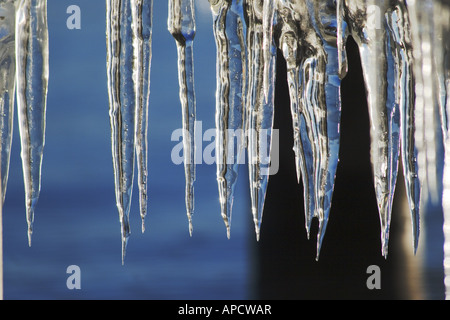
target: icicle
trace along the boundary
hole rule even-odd
[[[399,146],[399,108],[395,104],[393,93],[393,58],[385,23],[385,14],[388,8],[388,1],[376,2],[372,0],[352,2],[345,3],[348,14],[347,16],[352,35],[359,47],[364,78],[366,87],[371,129],[371,159],[374,177],[374,184],[380,217],[381,229],[382,253],[387,258],[389,232],[393,197],[398,168]]]
[[[315,208],[314,179],[314,154],[315,148],[314,139],[311,137],[312,131],[309,126],[310,122],[308,113],[302,107],[300,103],[300,82],[302,78],[300,72],[300,65],[301,49],[300,36],[298,28],[298,22],[295,21],[295,12],[288,2],[280,2],[280,6],[278,9],[278,19],[277,28],[279,47],[286,61],[287,67],[287,78],[290,97],[290,103],[294,138],[293,136],[297,179],[299,182],[301,176],[303,182],[304,190],[305,225],[308,237],[309,239],[311,223]]]
[[[221,213],[227,229],[227,237],[230,238],[231,219],[235,185],[238,177],[238,170],[244,145],[244,108],[246,61],[244,41],[246,29],[243,14],[243,0],[210,0],[213,17],[213,27],[217,50],[217,69],[216,110],[216,141],[217,175]]]
[[[129,216],[133,184],[135,160],[135,95],[133,77],[133,49],[132,30],[129,18],[131,8],[129,0],[122,1],[118,0],[107,0],[107,65],[108,87],[110,110],[110,118],[113,162],[115,181],[116,204],[118,209],[121,226],[122,252],[122,263],[124,263],[126,248],[130,233]]]
[[[10,0],[5,1],[0,1],[0,28],[1,32],[0,37],[0,116],[1,148],[1,180],[2,200],[4,203],[8,178],[13,127],[14,107],[15,81],[15,10],[14,1]]]
[[[134,48],[134,75],[136,102],[135,120],[136,126],[135,138],[136,144],[136,151],[140,208],[140,212],[142,223],[142,232],[145,232],[145,218],[147,214],[147,207],[148,153],[148,114],[150,91],[150,77],[152,50],[152,28],[153,6],[153,0],[131,0],[131,5]]]
[[[306,2],[313,28],[318,37],[318,43],[314,44],[316,57],[318,62],[314,81],[317,88],[313,98],[316,105],[315,109],[316,115],[320,159],[319,166],[317,173],[316,190],[316,209],[319,220],[319,229],[317,243],[317,259],[318,259],[329,217],[336,173],[339,157],[340,129],[339,131],[341,109],[340,92],[339,63],[337,45],[337,18],[336,20],[337,9],[333,1],[324,0],[320,1],[307,0]],[[310,38],[314,39],[312,35]]]
[[[423,186],[423,197],[430,200],[433,203],[437,203],[441,194],[438,190],[438,180],[436,163],[438,150],[437,141],[437,113],[439,103],[438,92],[438,80],[439,70],[434,62],[435,56],[438,54],[433,45],[433,40],[436,36],[433,24],[433,1],[429,0],[419,1],[411,0],[407,2],[410,21],[411,34],[414,62],[414,68],[415,90],[416,97],[415,104],[415,125],[416,127],[415,136],[418,153],[418,174]]]
[[[47,17],[47,0],[21,0],[17,2],[16,17],[16,63],[17,81],[16,85],[19,127],[22,149],[21,154],[23,167],[25,190],[28,231],[28,240],[30,246],[33,226],[34,212],[39,196],[41,183],[41,172],[42,160],[45,137],[45,123],[47,92],[49,68],[48,63],[48,40]]]
[[[450,125],[449,103],[450,79],[450,59],[449,55],[450,51],[450,45],[449,41],[450,33],[450,2],[443,0],[437,0],[433,2],[433,27],[435,35],[433,39],[434,55],[434,61],[436,68],[436,73],[435,78],[437,82],[437,88],[439,111],[441,121],[441,125],[444,141],[448,136]]]
[[[263,27],[263,45],[264,67],[263,82],[265,102],[267,103],[269,98],[269,92],[271,84],[271,73],[270,69],[271,59],[273,54],[272,50],[273,46],[273,32],[274,20],[276,9],[276,0],[265,0],[263,4],[263,22],[262,20]]]
[[[270,172],[270,154],[274,114],[273,109],[275,70],[275,49],[271,41],[271,47],[266,49],[272,52],[268,71],[271,82],[269,86],[268,97],[266,101],[263,88],[264,76],[264,68],[263,27],[263,4],[259,1],[248,1],[246,10],[248,18],[247,42],[248,56],[248,93],[246,102],[247,118],[247,122],[249,174],[252,213],[255,226],[255,230],[257,241],[260,237],[260,230],[264,204]]]
[[[178,71],[180,90],[180,98],[182,109],[183,133],[183,143],[186,185],[186,207],[189,224],[189,232],[192,236],[192,217],[194,209],[194,192],[195,170],[195,147],[194,143],[195,131],[196,107],[194,83],[194,69],[193,42],[195,35],[195,9],[193,0],[169,0],[169,6],[168,29],[176,41],[178,56]]]
[[[443,1],[434,1],[434,15],[433,19],[435,35],[434,40],[434,46],[436,70],[437,71],[435,76],[439,85],[439,104],[441,120],[441,127],[443,132],[444,152],[443,187],[443,192],[442,201],[444,220],[443,229],[445,241],[444,244],[444,259],[443,263],[445,276],[444,280],[445,288],[445,296],[446,300],[450,300],[450,209],[450,44],[448,39],[450,38],[450,3]]]
[[[415,145],[414,104],[415,102],[413,64],[414,59],[412,55],[408,12],[404,3],[401,1],[387,14],[388,26],[393,42],[393,49],[395,64],[395,89],[396,102],[399,106],[400,112],[401,146],[401,153],[406,190],[411,216],[414,254],[417,251],[420,231],[420,205],[421,185],[418,177],[417,154],[417,149]]]

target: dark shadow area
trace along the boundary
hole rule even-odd
[[[314,218],[311,239],[306,238],[302,184],[297,184],[294,159],[291,116],[290,112],[285,63],[282,56],[278,54],[277,70],[275,128],[279,129],[280,137],[280,169],[276,175],[271,176],[265,205],[260,242],[255,245],[256,256],[255,263],[259,272],[255,280],[255,296],[259,299],[401,299],[406,298],[398,266],[402,258],[402,252],[399,248],[399,237],[396,233],[396,213],[398,205],[394,204],[391,232],[389,256],[386,260],[381,254],[380,225],[374,190],[369,153],[370,138],[369,133],[369,121],[365,90],[358,49],[353,40],[349,39],[347,46],[349,64],[348,73],[342,82],[341,92],[342,102],[340,160],[337,171],[331,213],[321,252],[319,261],[315,261],[316,253],[316,238],[318,223]],[[367,274],[367,268],[372,265],[379,265],[381,277],[381,290],[369,290],[366,283],[371,274]],[[399,176],[398,181],[402,181],[403,177]]]

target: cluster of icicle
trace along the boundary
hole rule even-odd
[[[4,201],[8,177],[14,115],[15,97],[16,101],[21,145],[21,154],[24,180],[28,243],[31,244],[35,208],[38,201],[41,184],[41,171],[44,145],[45,141],[45,123],[49,64],[47,16],[47,0],[0,0],[0,123],[1,145],[1,175],[2,205]]]
[[[414,253],[418,247],[420,213],[427,202],[442,203],[444,211],[445,255],[444,263],[446,274],[450,274],[450,74],[450,3],[444,0],[210,0],[217,53],[216,128],[217,175],[221,212],[229,238],[234,190],[238,175],[238,159],[247,150],[252,211],[256,234],[259,240],[265,198],[270,174],[263,146],[271,146],[274,112],[275,63],[277,52],[281,52],[286,62],[292,117],[294,149],[298,181],[303,183],[306,228],[309,236],[312,218],[318,218],[317,257],[320,251],[329,216],[339,151],[341,99],[339,86],[347,71],[345,44],[350,35],[359,46],[370,118],[372,175],[381,223],[382,256],[387,256],[392,205],[400,158],[402,162],[411,216]],[[152,24],[152,0],[106,0],[107,66],[113,160],[117,203],[121,225],[122,241],[122,262],[130,233],[129,216],[135,167],[137,163],[142,232],[147,209],[147,125],[149,101]],[[9,166],[15,94],[21,140],[29,242],[31,238],[34,211],[39,195],[45,131],[46,100],[48,79],[48,37],[45,0],[0,0],[0,82],[1,188],[4,201]],[[196,112],[193,45],[196,30],[194,0],[169,0],[168,28],[175,40],[177,48],[186,182],[186,208],[191,234],[194,206],[195,154],[194,136]],[[247,133],[235,140],[227,133],[240,129]],[[438,167],[441,160],[444,164],[443,179]],[[443,141],[444,153],[440,150],[439,141]]]
[[[234,193],[240,157],[247,151],[252,212],[256,235],[259,240],[265,197],[268,184],[270,162],[263,161],[265,146],[271,148],[274,114],[275,63],[277,52],[281,52],[286,62],[290,98],[297,177],[304,185],[305,222],[308,236],[313,218],[318,218],[317,254],[318,258],[329,217],[339,151],[341,102],[340,85],[347,72],[345,41],[351,36],[359,47],[370,115],[371,157],[374,184],[381,225],[382,256],[387,257],[392,206],[399,165],[402,161],[412,224],[413,251],[418,249],[420,212],[428,201],[443,202],[448,225],[450,212],[449,196],[442,198],[443,193],[450,193],[450,147],[445,148],[446,180],[439,174],[438,163],[444,156],[439,148],[439,140],[449,145],[448,95],[449,85],[449,2],[442,0],[356,0],[209,0],[213,18],[213,29],[217,52],[216,134],[217,177],[221,210],[229,238]],[[122,225],[123,255],[130,231],[128,222],[135,161],[137,156],[142,220],[146,215],[147,147],[146,143],[151,49],[151,31],[152,1],[122,0],[107,0],[108,78],[117,204]],[[169,0],[168,30],[175,39],[178,54],[179,90],[181,104],[186,185],[186,209],[191,233],[194,207],[195,153],[194,137],[196,112],[193,45],[196,31],[194,0]],[[236,140],[229,132],[244,131]]]
[[[387,256],[392,206],[400,159],[403,165],[407,194],[411,215],[414,253],[417,249],[419,236],[419,219],[422,202],[442,200],[442,177],[438,172],[437,164],[442,156],[438,144],[440,134],[447,138],[448,128],[449,44],[449,20],[450,4],[444,1],[368,0],[349,1],[339,0],[280,0],[274,1],[210,0],[217,48],[217,98],[216,121],[218,133],[239,126],[249,131],[248,139],[240,144],[247,147],[249,161],[250,183],[253,213],[257,237],[259,233],[267,184],[269,176],[264,174],[258,152],[262,138],[257,134],[263,129],[271,129],[273,124],[275,70],[274,66],[277,50],[282,53],[287,65],[287,78],[290,95],[297,177],[303,183],[306,228],[309,235],[312,218],[318,218],[317,257],[320,251],[329,216],[339,151],[341,101],[340,96],[340,84],[347,71],[345,43],[349,35],[356,41],[360,53],[369,109],[371,144],[370,153],[373,172],[373,180],[381,223],[382,256]],[[237,175],[237,167],[219,160],[217,173],[222,214],[228,229],[230,224],[233,190]],[[227,137],[223,136],[217,142],[218,154],[227,160]]]

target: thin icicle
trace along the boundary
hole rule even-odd
[[[301,54],[300,37],[297,23],[294,18],[295,14],[292,7],[288,2],[280,2],[278,13],[277,32],[279,47],[285,59],[287,68],[287,79],[290,97],[290,104],[294,139],[294,144],[293,148],[295,156],[296,172],[298,181],[302,180],[304,189],[305,227],[309,239],[310,233],[311,221],[314,214],[315,201],[314,192],[314,180],[313,147],[312,138],[306,133],[311,132],[306,125],[309,118],[307,114],[300,103],[300,58]]]
[[[0,255],[0,300],[4,299],[3,268],[3,205],[5,197],[8,176],[12,135],[14,104],[15,76],[15,10],[14,1],[0,1],[0,115],[1,148],[0,157]]]
[[[393,51],[395,63],[395,90],[396,102],[399,106],[400,116],[401,142],[401,152],[406,192],[410,210],[412,226],[412,240],[414,253],[416,253],[418,246],[420,231],[420,207],[421,185],[418,177],[417,154],[417,149],[415,145],[414,104],[415,104],[413,62],[413,55],[411,47],[411,42],[409,26],[409,19],[406,6],[403,1],[399,1],[392,11],[387,13],[388,25],[393,42]]]
[[[303,57],[300,65],[299,82],[300,85],[299,90],[300,94],[299,99],[300,104],[299,109],[302,114],[300,126],[300,130],[301,140],[303,145],[308,175],[308,184],[304,185],[305,199],[308,199],[309,207],[305,207],[306,228],[309,236],[312,219],[317,216],[316,208],[317,204],[316,191],[317,181],[316,179],[318,171],[320,158],[319,152],[319,148],[317,143],[318,139],[318,135],[314,110],[314,106],[311,100],[313,96],[313,86],[314,62],[312,57]]]
[[[150,78],[152,51],[152,28],[153,6],[153,0],[131,0],[131,6],[134,48],[134,73],[136,110],[135,115],[136,130],[135,134],[138,177],[140,212],[142,223],[142,232],[145,232],[145,218],[147,214],[147,203],[148,157],[148,113],[150,93]]]
[[[316,107],[317,130],[319,137],[320,166],[317,175],[318,176],[316,188],[316,208],[319,219],[319,228],[317,240],[317,260],[319,256],[329,217],[337,167],[339,159],[340,132],[339,128],[341,111],[339,65],[337,43],[337,18],[336,20],[337,9],[334,1],[326,0],[317,1],[307,0],[308,11],[315,31],[318,36],[319,43],[315,51],[318,59],[318,68],[314,80],[317,86]]]
[[[135,159],[135,94],[133,78],[133,45],[131,24],[129,18],[131,9],[129,0],[107,0],[107,69],[111,132],[116,201],[121,225],[122,255],[122,263],[124,263],[126,248],[130,233],[129,216],[132,195]]]
[[[271,82],[269,86],[268,99],[265,98],[263,87],[264,77],[264,58],[263,37],[263,4],[259,1],[248,1],[246,11],[248,18],[247,42],[248,58],[248,93],[246,102],[247,118],[247,125],[246,130],[248,137],[248,146],[249,174],[252,214],[255,227],[256,239],[259,240],[264,205],[270,171],[270,156],[274,114],[273,108],[275,72],[275,49],[272,43],[269,49],[272,53],[268,71]]]
[[[352,36],[359,46],[364,79],[366,87],[371,129],[371,159],[374,177],[374,184],[380,218],[381,228],[382,254],[387,257],[392,204],[398,167],[399,147],[399,109],[395,104],[393,93],[393,59],[386,27],[385,14],[388,8],[388,1],[376,2],[372,0],[346,2],[347,17]]]
[[[332,1],[314,1],[292,0],[280,2],[280,16],[281,32],[280,45],[288,65],[288,81],[291,98],[291,109],[294,131],[294,150],[296,154],[297,175],[298,179],[301,172],[304,189],[305,213],[305,221],[308,237],[313,217],[317,217],[319,221],[319,231],[317,241],[317,259],[319,255],[328,220],[338,159],[339,151],[340,95],[339,91],[340,81],[338,74],[338,58],[336,44],[336,7]]]
[[[429,0],[411,0],[407,1],[410,24],[414,63],[415,95],[416,93],[415,106],[415,136],[418,153],[418,175],[423,185],[423,199],[427,199],[433,203],[440,201],[440,194],[438,184],[437,168],[436,164],[438,148],[437,143],[438,139],[437,122],[437,117],[439,105],[438,84],[438,77],[439,71],[434,61],[437,52],[433,45],[435,34],[433,12],[433,1]]]
[[[435,81],[437,82],[436,89],[438,96],[439,113],[441,120],[441,125],[444,141],[448,136],[450,121],[449,107],[450,75],[450,59],[449,55],[450,51],[450,45],[449,41],[450,33],[450,3],[445,0],[437,0],[433,2],[433,28],[434,32],[433,43],[434,61],[436,70]]]
[[[39,196],[41,184],[41,172],[43,152],[45,140],[45,124],[48,78],[49,73],[48,56],[47,2],[43,0],[21,0],[17,2],[16,17],[16,65],[17,79],[16,84],[19,127],[22,149],[21,153],[24,177],[28,231],[28,240],[30,246],[34,217],[34,212]]]
[[[189,223],[189,232],[192,236],[192,217],[194,210],[194,192],[195,170],[195,146],[194,142],[195,132],[196,106],[194,82],[194,69],[193,42],[196,30],[195,21],[195,9],[193,0],[169,0],[169,6],[168,29],[176,41],[178,56],[178,72],[180,91],[180,99],[182,110],[183,144],[186,186],[185,195],[187,215]]]
[[[1,32],[0,37],[0,121],[1,143],[1,180],[2,200],[4,203],[8,178],[10,158],[12,135],[13,129],[15,82],[15,8],[13,0],[4,0],[0,2],[0,28]]]
[[[237,181],[239,165],[244,146],[244,109],[246,61],[244,41],[245,37],[245,22],[243,16],[243,0],[210,0],[213,17],[213,29],[217,50],[216,77],[217,81],[216,98],[216,141],[217,175],[221,213],[227,229],[227,237],[230,237],[231,220],[235,186]]]

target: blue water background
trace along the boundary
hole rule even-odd
[[[151,99],[149,122],[149,214],[146,221],[146,232],[141,234],[136,182],[130,218],[132,231],[124,267],[121,263],[120,226],[115,202],[108,108],[106,68],[105,1],[101,0],[48,0],[48,17],[50,49],[50,73],[48,97],[46,142],[42,172],[42,186],[40,199],[36,210],[32,247],[27,244],[24,197],[19,138],[16,118],[15,123],[9,179],[3,213],[4,235],[4,299],[242,299],[251,297],[251,255],[248,250],[249,238],[253,239],[247,189],[247,173],[243,166],[237,192],[230,241],[226,237],[226,230],[220,214],[214,165],[201,164],[197,166],[196,196],[193,237],[189,237],[184,198],[184,168],[171,162],[171,150],[178,142],[171,141],[171,133],[182,126],[179,100],[175,42],[167,30],[167,1],[154,0],[153,55],[151,81]],[[197,33],[195,41],[195,72],[198,118],[204,129],[214,128],[215,92],[215,47],[211,25],[212,21],[210,12],[197,5]],[[67,7],[74,4],[81,8],[81,30],[70,30],[66,27]],[[66,285],[68,265],[78,265],[81,270],[81,290],[69,290]]]

